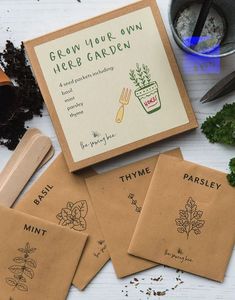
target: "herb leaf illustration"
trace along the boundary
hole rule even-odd
[[[203,217],[203,212],[199,210],[197,210],[197,206],[195,201],[190,197],[187,202],[185,206],[185,210],[179,210],[179,216],[180,217],[175,220],[177,227],[177,231],[180,233],[186,233],[187,237],[187,240],[189,237],[191,232],[194,232],[196,235],[201,234],[201,228],[204,226],[205,222],[204,220],[201,220],[202,215]]]
[[[37,266],[37,265],[36,261],[30,258],[28,258],[26,262],[26,265],[32,268],[36,268]]]
[[[128,197],[131,201],[131,206],[132,204],[135,208],[135,212],[140,213],[142,209],[142,207],[138,206],[138,202],[135,198],[135,195],[131,193],[130,193]]]
[[[143,71],[142,70],[142,69],[139,64],[136,64],[136,71],[137,73],[142,86],[143,86],[143,87],[147,85],[145,81],[145,76]]]
[[[26,292],[28,291],[28,286],[26,285],[27,279],[26,280],[27,277],[31,279],[33,279],[34,275],[34,270],[32,269],[37,267],[37,264],[35,260],[29,257],[32,253],[36,251],[36,248],[31,248],[29,243],[26,243],[25,248],[19,248],[18,251],[22,253],[22,257],[18,256],[13,259],[13,260],[16,264],[9,267],[10,272],[14,274],[12,278],[9,277],[5,279],[7,284],[15,289],[18,289],[19,291]]]
[[[151,81],[151,76],[149,67],[146,65],[142,64],[142,68],[137,62],[136,66],[136,70],[130,70],[130,71],[129,75],[131,80],[132,80],[135,85],[136,86],[141,89],[142,88],[146,87],[146,86],[150,85]]]
[[[130,70],[130,74],[129,72],[130,78],[138,88],[141,88],[141,86],[139,82],[138,83],[138,79],[136,75],[134,70]]]
[[[75,203],[71,202],[68,202],[66,207],[62,209],[60,213],[56,216],[59,221],[59,225],[66,226],[77,231],[82,231],[86,230],[87,226],[87,224],[85,218],[88,212],[88,206],[86,200],[82,200]]]
[[[6,278],[6,283],[7,281],[8,285],[15,287],[15,286],[17,283],[16,279],[12,278]]]
[[[142,65],[145,76],[148,83],[149,85],[151,83],[151,79],[150,70],[148,66],[143,64],[144,65]]]

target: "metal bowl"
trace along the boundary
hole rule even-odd
[[[206,53],[196,51],[188,46],[179,36],[174,26],[175,19],[180,11],[186,6],[196,2],[199,3],[203,1],[181,0],[171,0],[169,7],[168,14],[170,26],[175,40],[179,47],[185,51],[189,53],[203,57],[212,58],[219,58],[227,56],[235,53],[235,0],[214,0],[214,6],[217,11],[223,14],[226,24],[226,32],[224,37],[219,47],[219,52],[218,50]]]

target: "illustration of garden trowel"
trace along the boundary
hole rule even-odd
[[[121,123],[123,120],[124,116],[125,106],[127,106],[129,103],[131,96],[132,91],[127,88],[128,89],[124,88],[123,88],[119,101],[119,102],[121,105],[117,113],[116,118],[116,123]]]

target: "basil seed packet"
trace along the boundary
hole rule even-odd
[[[95,173],[92,169],[75,174],[70,173],[67,167],[64,157],[61,153],[39,179],[33,185],[29,191],[18,202],[15,208],[26,213],[33,215],[70,229],[77,233],[85,233],[89,235],[88,241],[86,245],[73,280],[73,284],[80,289],[83,290],[109,259],[109,255],[105,241],[97,220],[91,201],[85,182],[85,177]]]

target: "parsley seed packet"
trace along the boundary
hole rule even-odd
[[[87,239],[87,234],[77,233],[65,228],[46,221],[0,205],[0,238],[1,242],[0,253],[0,289],[1,299],[8,300],[43,300],[47,299],[54,300],[65,300],[72,282],[76,269]]]
[[[132,256],[127,253],[133,232],[142,208],[147,191],[159,156],[155,156],[131,164],[108,172],[87,178],[86,182],[102,231],[104,235],[114,268],[117,275],[120,278],[154,267],[156,264],[143,259]],[[183,157],[179,148],[168,152],[168,155]]]
[[[29,191],[18,202],[15,207],[16,209],[49,221],[70,229],[76,233],[85,233],[89,235],[88,241],[86,245],[72,283],[82,291],[110,258],[103,235],[100,229],[90,198],[85,182],[85,177],[96,172],[92,170],[83,171],[78,174],[69,173],[64,157],[61,153],[39,179],[33,185]]]
[[[156,166],[140,217],[130,244],[128,252],[134,256],[143,258],[158,263],[166,265],[208,278],[216,281],[223,282],[232,251],[234,246],[235,230],[235,190],[228,183],[224,173],[186,161],[164,155],[161,155]]]

